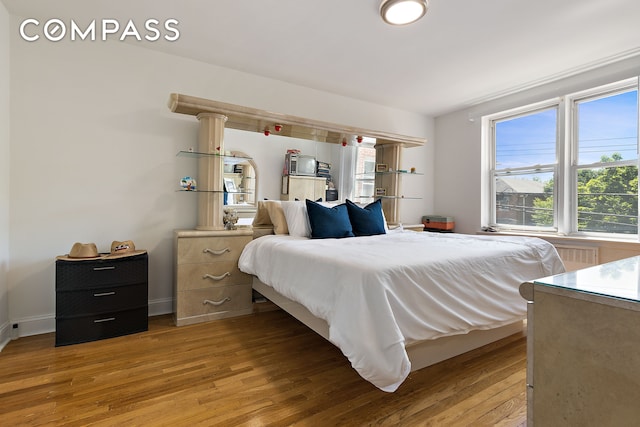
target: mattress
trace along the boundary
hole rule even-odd
[[[563,272],[564,267],[554,247],[543,239],[512,236],[485,236],[398,231],[381,235],[336,239],[312,239],[287,235],[268,235],[254,240],[246,246],[239,260],[240,271],[254,275],[282,295],[305,306],[310,312],[329,323],[329,340],[340,349],[360,375],[382,390],[392,392],[405,380],[412,367],[404,347],[414,342],[467,333],[473,330],[497,328],[522,319],[526,316],[526,302],[519,294],[519,285],[526,281]]]

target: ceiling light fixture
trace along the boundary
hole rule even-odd
[[[406,25],[416,21],[423,17],[426,13],[428,8],[428,0],[383,0],[380,6],[380,13],[383,20],[387,23],[393,25]]]

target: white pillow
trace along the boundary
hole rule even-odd
[[[388,232],[389,230],[388,224],[384,213],[384,210],[382,210],[382,214],[383,218],[384,226],[385,231]]]
[[[305,201],[282,201],[281,204],[287,224],[289,235],[294,236],[311,238],[311,230]]]

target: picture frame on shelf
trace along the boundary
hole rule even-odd
[[[386,196],[386,188],[376,188],[375,191],[375,196]]]
[[[234,180],[231,178],[224,178],[224,184],[226,192],[231,193],[236,192],[237,190]]]
[[[388,165],[386,164],[378,163],[377,165],[376,163],[376,167],[375,171],[378,172],[387,172],[388,170]]]

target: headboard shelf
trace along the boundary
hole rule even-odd
[[[406,147],[423,146],[426,142],[425,138],[408,136],[338,124],[279,113],[217,101],[181,94],[171,93],[168,105],[172,112],[196,116],[202,113],[216,113],[228,117],[224,127],[235,129],[263,133],[267,128],[274,134],[302,139],[340,144],[346,135],[357,135],[376,139],[376,144],[396,144]],[[280,125],[280,131],[275,130],[276,125]]]

